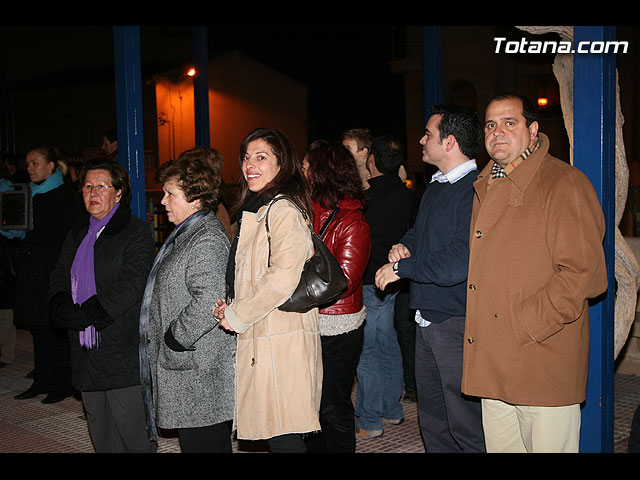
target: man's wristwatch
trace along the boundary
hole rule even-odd
[[[393,265],[392,267],[394,275],[398,275],[398,261],[396,261]]]

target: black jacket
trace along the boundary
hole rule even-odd
[[[89,299],[80,307],[73,305],[71,298],[70,270],[77,250],[88,230],[89,216],[85,215],[73,226],[66,240],[55,269],[51,276],[51,316],[54,324],[69,329],[72,360],[72,382],[74,387],[82,391],[98,391],[122,388],[139,384],[139,314],[146,281],[155,257],[155,250],[150,229],[143,221],[132,215],[130,209],[121,205],[98,237],[94,249],[94,267],[97,294]],[[100,333],[100,344],[97,348],[88,350],[79,345],[78,333],[92,323]]]
[[[14,243],[10,240],[0,235],[0,309],[13,309],[15,304],[15,285],[16,281],[15,271],[16,267],[15,248]]]
[[[49,292],[49,276],[56,263],[66,236],[78,213],[81,200],[79,194],[64,184],[47,192],[33,196],[33,217],[34,229],[27,232],[25,238],[19,242],[16,253],[16,293],[14,319],[15,326],[36,327],[49,326],[48,306]]]
[[[411,220],[414,216],[414,200],[411,192],[404,184],[397,175],[388,174],[369,179],[370,187],[367,191],[367,197],[364,212],[369,225],[372,245],[370,259],[362,281],[366,285],[374,284],[375,274],[380,267],[388,262],[388,254],[391,247],[399,241],[407,230]]]

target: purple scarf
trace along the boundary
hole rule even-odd
[[[94,247],[98,234],[101,230],[107,224],[118,208],[119,203],[116,203],[114,207],[101,221],[92,216],[89,217],[90,222],[88,231],[78,248],[70,271],[72,296],[74,303],[80,305],[92,296],[97,293],[95,281],[94,262]],[[99,343],[99,335],[92,324],[79,333],[79,337],[80,345],[89,349],[97,347]]]

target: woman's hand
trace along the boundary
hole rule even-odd
[[[235,332],[230,326],[225,318],[224,313],[228,305],[222,300],[218,298],[216,307],[214,307],[213,314],[214,318],[218,321],[219,325],[224,329],[231,332]]]

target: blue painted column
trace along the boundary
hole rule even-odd
[[[425,26],[423,31],[424,61],[424,104],[425,126],[428,120],[430,108],[435,105],[443,104],[444,99],[443,76],[443,55],[442,51],[443,43],[443,26]]]
[[[616,63],[614,54],[599,54],[574,53],[574,165],[588,176],[598,195],[605,215],[607,231],[604,246],[609,278],[609,287],[604,297],[590,307],[590,328],[591,336],[589,373],[586,402],[582,410],[582,423],[580,451],[590,453],[613,453],[614,392],[613,385],[614,376],[613,339],[614,332],[615,212],[615,151]],[[616,32],[615,27],[599,26],[576,26],[574,33],[575,47],[585,41],[598,48],[608,41],[615,40]]]
[[[116,107],[117,121],[118,151],[118,160],[129,172],[132,192],[131,207],[133,214],[146,220],[144,156],[141,72],[139,26],[115,26],[113,30],[114,42]]]
[[[194,79],[194,101],[195,123],[195,130],[196,144],[209,147],[210,143],[209,101],[208,92],[208,44],[207,27],[192,27],[192,35],[193,53],[196,72]]]

